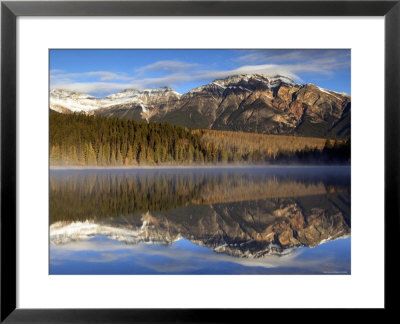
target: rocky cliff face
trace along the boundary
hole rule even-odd
[[[351,99],[350,95],[330,91],[311,84],[297,84],[285,76],[268,76],[257,74],[251,75],[239,75],[213,81],[209,84],[196,88],[182,95],[167,87],[141,91],[133,89],[129,89],[105,98],[93,98],[88,95],[72,93],[69,97],[67,91],[61,91],[64,95],[58,96],[59,90],[53,90],[50,95],[50,108],[63,113],[70,111],[84,111],[88,113],[139,120],[156,121],[165,121],[176,125],[194,128],[204,128],[220,130],[231,130],[272,134],[295,134],[311,136],[318,136],[345,137],[350,135],[350,117]]]

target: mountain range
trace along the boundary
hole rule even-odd
[[[150,243],[160,245],[170,245],[183,237],[195,244],[208,247],[217,252],[239,257],[250,258],[261,258],[271,254],[282,255],[291,253],[298,247],[306,246],[313,247],[328,241],[350,236],[350,224],[349,211],[342,207],[349,202],[348,192],[338,194],[333,194],[328,197],[324,195],[317,196],[316,201],[313,196],[278,199],[271,199],[207,205],[193,205],[164,212],[145,213],[118,217],[89,220],[84,222],[60,221],[50,224],[50,242],[55,245],[88,239],[99,235],[108,237],[129,244]]]
[[[193,89],[184,94],[180,94],[169,87],[163,87],[145,90],[127,89],[103,98],[96,98],[90,95],[61,89],[53,89],[50,93],[50,109],[60,113],[83,112],[87,114],[131,119],[139,121],[156,122],[168,122],[175,125],[191,128],[198,128],[252,132],[267,134],[289,134],[305,136],[340,138],[346,138],[350,136],[351,97],[347,94],[324,89],[312,84],[299,84],[287,77],[282,75],[270,76],[259,74],[243,74],[216,80],[208,84]]]

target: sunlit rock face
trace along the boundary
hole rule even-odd
[[[290,176],[290,170],[285,172],[286,176],[255,171],[239,174],[226,171],[221,173],[209,171],[183,172],[176,173],[167,171],[130,174],[123,172],[118,174],[110,173],[99,174],[95,173],[83,175],[67,173],[51,177],[50,186],[50,240],[52,244],[63,244],[73,241],[85,240],[98,235],[105,236],[129,244],[148,243],[162,245],[170,245],[180,238],[184,238],[196,244],[208,247],[217,252],[239,257],[252,258],[259,258],[274,254],[281,255],[288,254],[300,246],[313,247],[325,242],[350,235],[351,229],[350,212],[350,192],[348,178],[342,179],[334,174],[327,177]]]
[[[270,76],[259,74],[245,74],[214,81],[206,85],[193,89],[182,95],[167,87],[144,90],[130,89],[102,98],[94,98],[87,94],[55,89],[50,94],[50,108],[61,113],[75,112],[80,111],[92,114],[132,119],[140,121],[164,121],[175,125],[193,128],[205,128],[219,130],[228,130],[263,133],[268,134],[295,134],[313,136],[334,136],[343,138],[350,135],[350,115],[351,99],[349,95],[324,89],[312,84],[298,84],[282,75]]]

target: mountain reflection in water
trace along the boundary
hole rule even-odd
[[[248,268],[273,262],[275,268],[286,264],[282,256],[299,259],[296,249],[300,247],[315,247],[328,241],[349,237],[351,232],[350,205],[350,167],[302,167],[270,168],[254,167],[250,168],[147,169],[117,170],[53,170],[50,174],[50,244],[51,273],[59,273],[56,266],[67,261],[66,250],[95,251],[97,246],[115,244],[114,249],[121,250],[121,244],[137,257],[140,249],[141,255],[151,258],[153,249],[171,252],[171,247],[175,252],[174,257],[183,260],[185,248],[196,258],[195,246],[207,248],[211,256],[223,262],[235,262],[245,267],[239,273],[252,273]],[[349,255],[346,255],[345,269],[349,273]],[[184,270],[171,273],[191,273],[188,266]],[[238,273],[231,268],[222,273]],[[143,273],[138,270],[129,273]],[[119,273],[126,272],[121,268]],[[313,263],[309,260],[310,268]],[[323,271],[330,271],[329,267]],[[344,260],[335,260],[340,263]]]

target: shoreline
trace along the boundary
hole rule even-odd
[[[350,168],[351,165],[338,164],[326,165],[300,165],[284,165],[272,164],[270,165],[196,165],[184,165],[162,166],[110,166],[106,167],[102,166],[49,166],[49,171],[66,170],[150,170],[185,169],[236,169],[257,168],[261,169],[270,168],[325,168],[332,167],[339,168],[337,167]]]

